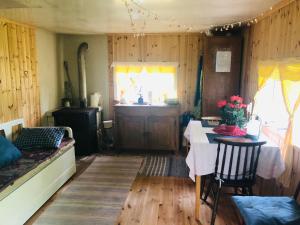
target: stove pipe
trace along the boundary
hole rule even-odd
[[[78,66],[79,82],[79,97],[80,107],[82,108],[86,108],[87,106],[87,96],[86,77],[86,70],[85,53],[88,48],[88,44],[85,42],[84,42],[79,45],[77,53]]]

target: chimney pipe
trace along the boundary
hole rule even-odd
[[[88,44],[85,42],[84,42],[79,45],[77,53],[78,66],[79,82],[79,97],[80,107],[82,108],[86,108],[87,106],[87,96],[86,77],[86,70],[85,53],[88,48]]]

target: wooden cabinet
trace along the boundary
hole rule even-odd
[[[179,142],[179,106],[150,106],[128,105],[117,105],[114,107],[115,113],[115,132],[116,146],[117,148],[132,149],[142,149],[165,150],[171,150],[178,151]]]
[[[116,125],[117,124],[118,125],[117,134],[117,141],[118,139],[121,144],[122,142],[122,147],[127,148],[138,148],[145,145],[145,121],[144,117],[140,116],[134,117],[135,116],[131,116],[127,115],[129,116],[118,116]]]

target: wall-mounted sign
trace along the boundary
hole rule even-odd
[[[231,51],[217,51],[216,56],[216,72],[230,72],[231,70],[231,58],[232,54]]]

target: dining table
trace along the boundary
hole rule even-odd
[[[206,121],[191,120],[188,124],[184,133],[184,136],[190,144],[190,148],[186,158],[186,163],[189,169],[189,176],[195,183],[195,219],[201,222],[200,211],[201,176],[202,176],[214,173],[217,154],[217,143],[214,139],[219,137],[232,138],[230,137],[215,133],[212,129],[217,125],[211,124]],[[257,176],[267,179],[277,178],[285,171],[285,165],[278,146],[265,135],[261,134],[258,141],[266,141],[266,144],[262,146],[257,167]]]

